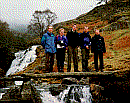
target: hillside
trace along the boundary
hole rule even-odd
[[[27,31],[27,24],[22,24],[14,23],[10,23],[9,26],[11,29],[21,33],[26,33]]]
[[[72,20],[67,21],[55,24],[54,27],[54,34],[57,34],[58,29],[61,27],[65,28],[65,32],[67,32],[71,27],[73,23],[77,23],[77,30],[79,33],[83,32],[84,26],[88,26],[89,27],[90,35],[93,36],[94,34],[94,29],[96,28],[100,29],[101,33],[101,34],[105,39],[105,43],[107,52],[104,55],[104,65],[105,69],[103,70],[107,71],[123,69],[129,69],[130,67],[130,23],[130,8],[129,3],[128,1],[125,1],[121,2],[117,2],[113,3],[109,2],[108,4],[99,6],[94,8],[94,9],[89,12],[85,14],[83,14]],[[44,51],[43,53],[42,48],[40,48],[38,53],[39,56],[38,57],[35,61],[35,62],[29,65],[25,70],[25,71],[19,73],[28,72],[39,73],[43,73],[45,70],[43,69],[45,65],[43,62],[44,62],[45,58]],[[94,69],[94,63],[93,54],[91,53],[90,52],[89,67],[92,72]],[[81,60],[81,54],[79,51],[79,58],[80,56],[79,65],[79,70],[82,71]],[[57,72],[56,66],[56,62],[53,71]],[[64,71],[66,72],[67,65],[65,65]],[[41,40],[37,38],[36,41]],[[73,70],[74,69],[70,70],[73,71]]]
[[[77,30],[79,33],[83,32],[84,26],[88,26],[90,31],[91,36],[95,35],[94,34],[94,29],[96,28],[100,29],[101,33],[101,34],[105,39],[107,53],[104,54],[104,62],[105,70],[115,70],[120,69],[129,68],[130,61],[130,10],[129,1],[124,1],[122,0],[122,2],[114,2],[116,3],[109,2],[108,4],[95,7],[94,9],[89,12],[85,14],[83,14],[72,20],[71,20],[57,24],[55,26],[56,30],[62,26],[63,27],[67,30],[69,30],[71,27],[73,23],[77,23]],[[94,68],[93,61],[93,54],[89,54],[91,55],[91,57],[89,61],[89,66],[92,70]],[[80,69],[82,68],[80,67],[79,67]]]

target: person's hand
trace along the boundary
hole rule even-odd
[[[88,45],[87,47],[86,45],[86,49],[89,49]]]

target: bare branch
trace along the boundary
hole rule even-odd
[[[48,26],[53,23],[56,18],[57,18],[57,15],[53,12],[48,9],[44,11],[38,11],[38,10],[34,12],[33,16],[32,14],[33,18],[32,20],[31,18],[30,25],[28,27],[29,30],[32,31],[38,35],[42,36],[44,31],[46,30],[47,26]]]

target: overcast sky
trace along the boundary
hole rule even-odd
[[[97,0],[0,0],[1,4],[0,2],[0,19],[4,21],[7,21],[8,23],[12,22],[12,23],[16,22],[14,23],[28,24],[32,17],[32,15],[36,10],[40,10],[42,11],[48,9],[56,13],[57,17],[58,17],[55,22],[57,23],[58,22],[64,21],[76,18],[78,16],[84,13],[86,13],[95,7],[97,2],[95,1]]]

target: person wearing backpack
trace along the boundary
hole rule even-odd
[[[59,35],[58,35],[55,37],[56,43],[57,52],[56,53],[57,64],[58,72],[64,72],[64,67],[65,55],[65,51],[67,47],[67,40],[64,34],[64,30],[65,29],[61,28],[59,30]]]

